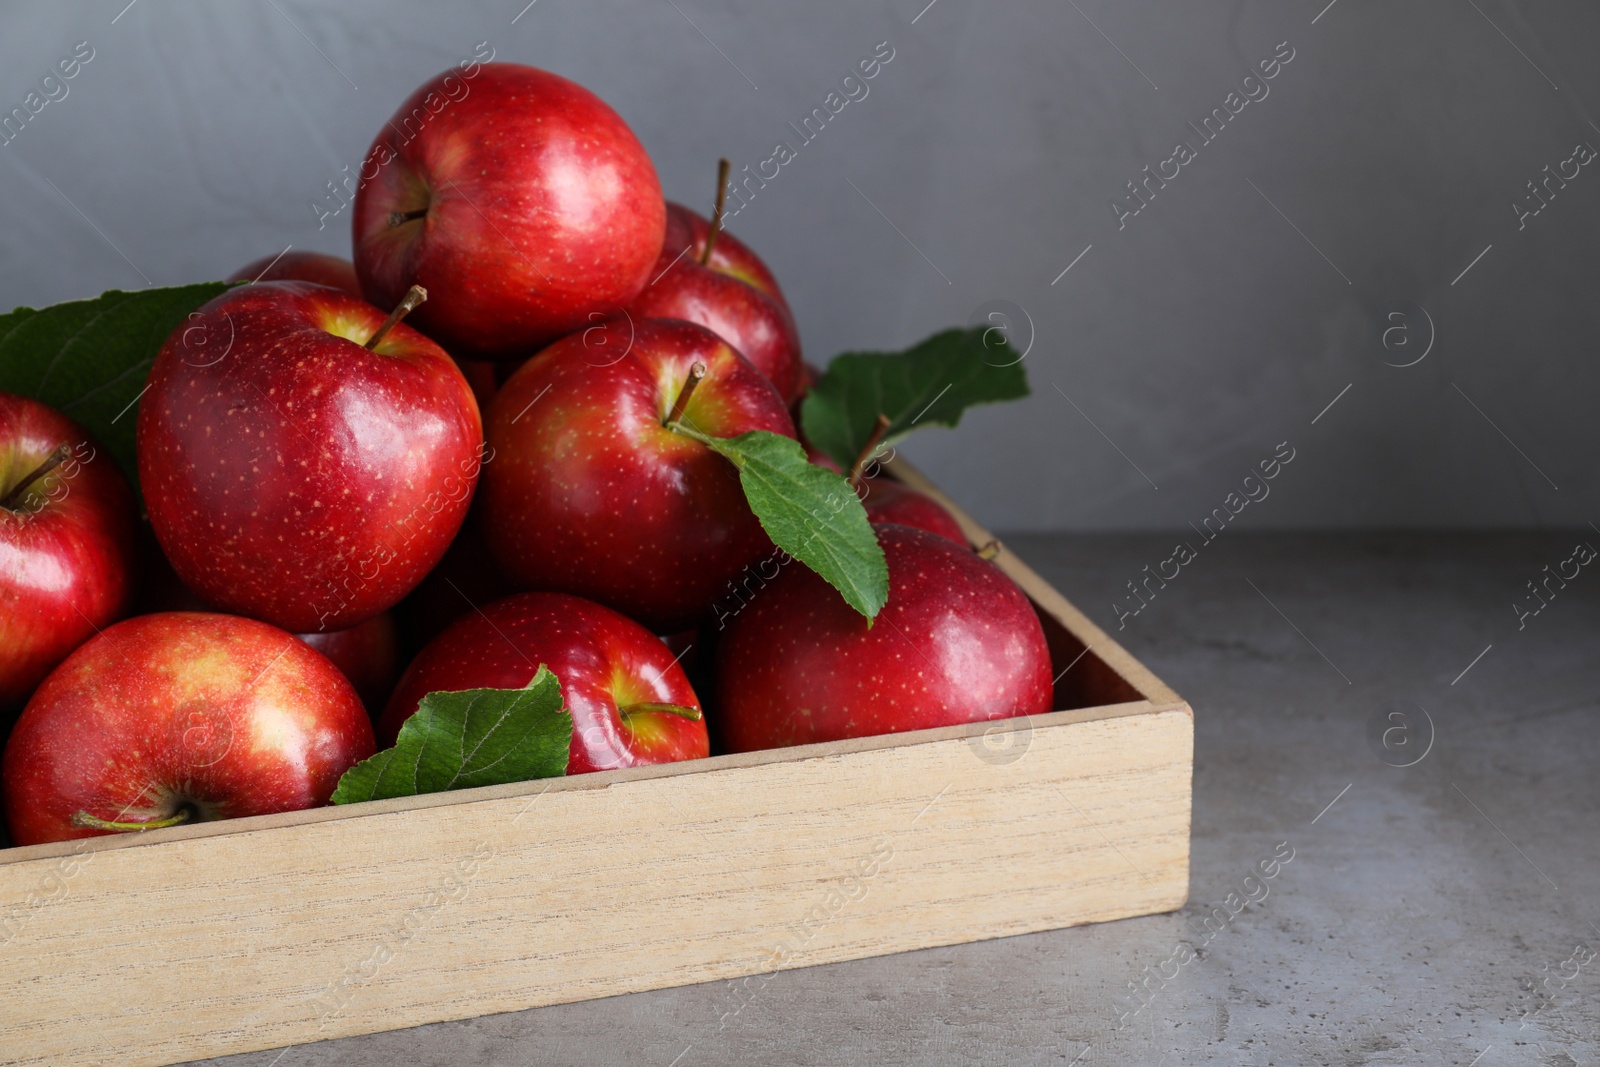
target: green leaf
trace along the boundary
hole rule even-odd
[[[801,419],[806,439],[848,472],[871,438],[880,413],[891,420],[882,443],[887,444],[916,428],[934,424],[954,427],[970,405],[1024,398],[1030,394],[1020,357],[996,327],[941,331],[902,353],[847,353],[836,356],[803,402]]]
[[[741,483],[752,510],[776,546],[820,575],[841,593],[848,604],[871,620],[888,600],[888,573],[884,555],[858,496],[843,477],[808,461],[803,448],[796,440],[766,431],[752,431],[730,439],[705,436],[678,424],[674,428],[708,445],[739,468]]]
[[[109,291],[93,299],[58,304],[39,310],[22,307],[0,316],[0,390],[35,398],[74,418],[109,451],[124,473],[136,484],[135,434],[136,414],[133,405],[144,388],[152,362],[169,335],[197,307],[229,288],[232,283],[212,282],[177,287],[145,289],[137,292]]]
[[[565,774],[573,728],[555,675],[543,664],[525,688],[513,690],[484,689],[427,693],[416,712],[402,725],[396,744],[353,766],[342,776],[331,799],[335,805],[554,777]]]

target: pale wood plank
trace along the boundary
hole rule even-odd
[[[1034,728],[1020,760],[985,763],[970,739],[953,738],[570,789],[100,851],[0,949],[0,1062],[15,1064],[159,1063],[772,970],[781,940],[795,949],[782,966],[801,966],[1168,910],[1186,899],[1192,717],[1182,707]],[[0,900],[24,896],[60,861],[42,858],[0,867]],[[344,975],[349,999],[331,1015],[318,1001]],[[844,880],[874,850],[889,857],[857,884]],[[476,852],[482,858],[467,876],[451,868]]]

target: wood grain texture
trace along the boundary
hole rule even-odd
[[[998,560],[1039,605],[1061,670],[1058,691],[1100,704],[1020,719],[392,801],[0,851],[0,1064],[158,1064],[485,1014],[1172,910],[1187,899],[1193,722],[1187,706],[1012,556]],[[759,996],[761,977],[739,987]]]

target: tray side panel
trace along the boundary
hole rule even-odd
[[[1172,910],[1187,899],[1193,716],[1182,708],[1034,728],[1021,719],[1005,745],[979,736],[618,783],[602,789],[555,792],[28,861],[0,870],[0,1064],[153,1065],[486,1014]]]

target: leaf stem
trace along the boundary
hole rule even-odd
[[[194,816],[194,809],[186,803],[172,815],[159,819],[142,822],[104,820],[80,810],[71,816],[70,821],[73,827],[122,832],[139,832],[176,826],[190,822]]]
[[[700,263],[704,265],[708,264],[722,225],[728,179],[731,168],[730,160],[723,158],[719,160],[717,190],[714,210],[705,247],[700,258]]]
[[[680,391],[663,425],[670,427],[681,420],[688,402],[694,391],[707,374],[706,365],[700,361],[695,361],[690,368],[686,382]]]
[[[888,430],[891,423],[889,416],[879,413],[873,429],[851,466],[848,477],[849,483],[852,489],[859,489],[863,476],[863,471],[874,455]]]
[[[9,490],[3,499],[0,499],[0,507],[10,510],[18,510],[29,488],[36,482],[48,474],[68,458],[71,453],[70,445],[63,443],[55,448],[46,459]]]
[[[408,314],[427,299],[427,291],[421,285],[412,285],[399,303],[363,346],[369,350],[374,350],[383,337]]]

